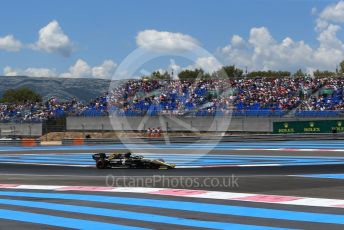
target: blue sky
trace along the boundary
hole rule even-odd
[[[158,36],[162,32],[167,32],[166,36],[172,39],[186,39],[173,36],[176,34],[188,36],[214,56],[206,60],[209,65],[216,66],[213,61],[214,57],[222,64],[234,64],[240,67],[248,66],[249,70],[258,69],[286,69],[292,71],[300,67],[306,70],[321,69],[333,69],[344,56],[344,50],[340,42],[344,39],[341,27],[344,13],[339,1],[283,0],[219,0],[215,1],[205,0],[178,0],[170,1],[148,0],[129,0],[125,1],[103,0],[63,0],[55,1],[33,0],[29,1],[9,0],[1,0],[0,31],[0,75],[31,74],[37,76],[47,76],[52,75],[70,77],[104,77],[113,72],[125,57],[140,46],[136,39],[139,33],[149,30],[155,31],[154,36]],[[172,58],[163,59],[149,63],[146,67],[148,71],[168,68]],[[62,34],[54,34],[58,29],[68,41],[59,46],[45,41],[44,38],[53,40]],[[178,70],[199,65],[174,58]],[[288,50],[283,50],[282,41],[288,37],[293,41]],[[47,26],[47,35],[39,42],[39,31]],[[143,34],[144,38],[154,42],[154,38],[151,33]],[[318,21],[325,22],[325,26],[316,29]],[[10,41],[3,39],[3,45],[1,39],[10,35],[14,38]],[[239,44],[235,45],[233,39],[234,35],[238,36],[236,40]],[[329,53],[319,48],[334,49]],[[101,69],[107,59],[107,69]],[[327,55],[336,57],[329,61]],[[13,39],[21,44],[15,46]],[[286,61],[287,56],[294,60]],[[57,23],[53,28],[52,21]],[[53,34],[48,35],[51,28]],[[263,48],[264,52],[256,51]],[[98,74],[91,73],[94,69]],[[328,8],[329,13],[323,13]],[[308,57],[301,57],[303,53]],[[324,63],[322,58],[328,61]]]

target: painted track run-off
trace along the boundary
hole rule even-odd
[[[277,228],[308,229],[343,229],[344,221],[344,173],[343,161],[344,157],[344,143],[338,141],[297,142],[238,143],[221,143],[215,147],[205,144],[191,147],[186,145],[164,146],[137,146],[116,145],[106,146],[69,146],[30,148],[0,148],[0,224],[3,229],[53,229],[70,228],[93,229],[97,228],[112,229],[245,229],[273,229]],[[180,167],[173,170],[131,170],[121,169],[97,170],[91,158],[93,152],[127,151],[128,147],[133,151],[151,158],[162,158],[171,163],[175,163]],[[144,183],[127,187],[131,181]],[[176,184],[170,183],[174,179]],[[223,182],[227,180],[227,187]]]

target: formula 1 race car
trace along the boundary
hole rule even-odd
[[[113,168],[129,168],[150,169],[171,169],[175,168],[175,164],[168,164],[163,161],[165,160],[159,159],[148,159],[138,155],[134,155],[129,152],[124,154],[120,153],[115,153],[108,155],[104,153],[98,153],[93,155],[92,157],[96,162],[96,166],[98,169]]]

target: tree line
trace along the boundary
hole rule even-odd
[[[38,102],[42,102],[42,96],[34,91],[28,88],[24,87],[16,89],[10,89],[4,92],[1,99],[0,98],[0,103],[19,103]]]
[[[269,78],[290,77],[305,77],[309,75],[301,70],[303,69],[298,69],[294,74],[289,71],[274,71],[270,70],[266,71],[252,71],[246,74],[242,69],[238,68],[234,65],[228,65],[230,66],[225,66],[218,70],[210,73],[205,72],[202,68],[197,68],[192,70],[188,69],[180,71],[177,77],[181,80],[209,79],[213,79],[238,78],[248,78],[265,77]],[[316,69],[318,70],[313,71],[313,76],[317,78],[328,77],[344,76],[344,59],[339,65],[339,70],[337,67],[336,71],[322,70]],[[172,80],[173,76],[166,71],[162,73],[155,71],[151,75],[141,77],[145,79]]]

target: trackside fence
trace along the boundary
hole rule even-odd
[[[29,138],[26,138],[22,139],[0,139],[0,146],[17,146],[28,147],[32,147],[41,145],[41,141],[38,139]]]

